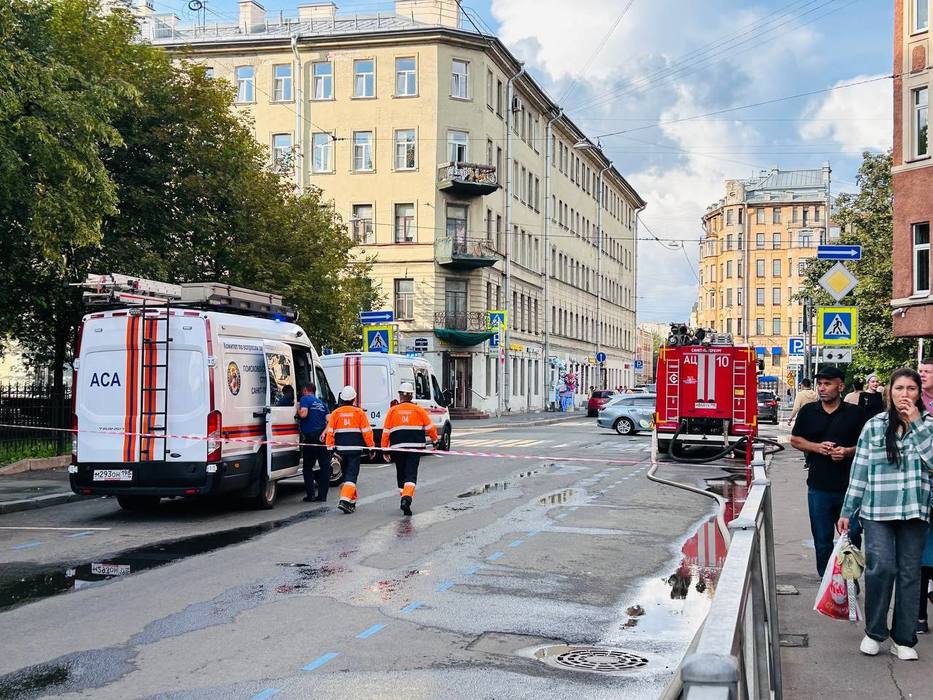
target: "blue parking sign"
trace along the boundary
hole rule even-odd
[[[645,369],[644,368],[644,361],[640,359],[636,359],[634,362],[634,369],[639,370]]]
[[[788,356],[804,356],[805,339],[802,337],[790,337],[788,340]]]

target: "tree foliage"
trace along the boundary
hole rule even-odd
[[[379,301],[368,276],[369,261],[354,261],[347,229],[318,192],[296,193],[293,184],[269,168],[269,153],[254,138],[248,121],[231,110],[233,91],[227,83],[210,79],[200,66],[172,62],[162,50],[132,41],[136,27],[127,13],[100,15],[94,0],[14,1],[0,12],[0,189],[0,233],[12,254],[0,260],[0,316],[9,338],[17,341],[33,362],[60,369],[68,359],[74,329],[83,312],[78,291],[67,284],[83,280],[88,273],[117,272],[176,282],[212,280],[279,293],[299,309],[302,325],[315,343],[343,349],[358,347],[358,313]]]
[[[840,194],[834,201],[833,222],[841,228],[840,243],[862,245],[862,259],[846,265],[858,279],[858,285],[840,304],[856,306],[859,311],[858,346],[853,353],[853,362],[848,369],[850,378],[875,372],[884,377],[896,368],[911,363],[915,352],[915,340],[894,337],[890,301],[892,293],[892,268],[893,196],[890,153],[875,154],[866,152],[857,177],[858,192]],[[807,269],[804,293],[812,298],[815,306],[832,306],[837,304],[818,284],[819,279],[835,262],[813,260]]]

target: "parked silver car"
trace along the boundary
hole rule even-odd
[[[598,427],[613,429],[620,435],[632,435],[640,431],[646,431],[651,429],[655,411],[655,394],[626,394],[613,397],[599,412],[597,418]]]

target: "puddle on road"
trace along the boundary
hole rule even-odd
[[[23,576],[0,576],[0,611],[20,604],[103,583],[110,580],[158,567],[193,556],[206,553],[244,542],[272,531],[323,515],[327,510],[322,508],[303,512],[278,520],[136,548],[76,565],[61,565]]]
[[[561,504],[569,502],[576,492],[576,489],[566,489],[559,492],[540,498],[537,503],[544,506]]]
[[[457,498],[468,498],[481,495],[492,492],[507,490],[512,485],[512,481],[498,481],[477,486],[467,491],[457,495]],[[539,470],[531,470],[519,473],[514,476],[512,480],[530,477],[539,473]]]
[[[0,698],[14,698],[41,694],[53,687],[63,684],[69,678],[69,669],[62,665],[44,665],[30,668],[20,673],[16,673],[5,676],[0,684]]]

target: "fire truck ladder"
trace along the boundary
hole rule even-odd
[[[744,395],[744,391],[747,391],[746,379],[748,370],[748,360],[744,358],[736,358],[733,364],[733,387],[743,387],[743,396],[733,395],[733,426],[737,423],[745,424],[747,421],[747,408],[750,397]],[[755,396],[753,400],[758,400]]]
[[[142,307],[142,357],[140,377],[140,420],[141,432],[148,435],[160,435],[163,437],[143,437],[140,441],[140,461],[155,462],[164,462],[168,453],[166,436],[167,427],[170,344],[172,340],[170,334],[171,302],[167,299],[162,302],[154,301],[160,310],[153,314],[147,314],[147,304],[144,300]],[[164,322],[164,329],[159,328]]]

